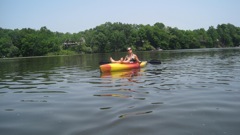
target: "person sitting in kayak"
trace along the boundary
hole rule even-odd
[[[126,59],[120,58],[122,59],[115,61],[117,60],[115,60],[111,57],[110,56],[110,61],[113,63],[125,63],[123,64],[132,63],[138,63],[136,62],[141,63],[141,61],[139,60],[137,55],[133,53],[131,48],[130,47],[127,49],[128,53],[125,58]]]

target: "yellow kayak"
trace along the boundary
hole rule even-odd
[[[120,63],[113,63],[105,64],[100,66],[100,69],[102,73],[107,72],[121,71],[122,70],[135,69],[145,67],[147,65],[147,61],[142,61],[141,64],[137,63],[122,64]]]

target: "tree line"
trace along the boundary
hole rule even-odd
[[[70,33],[52,32],[44,26],[37,30],[29,28],[17,29],[12,30],[0,28],[0,57],[21,57],[34,56],[55,55],[68,54],[91,53],[96,53],[115,52],[126,51],[126,47],[131,47],[137,51],[145,51],[161,49],[167,50],[176,49],[210,48],[231,47],[235,47],[240,46],[240,27],[237,27],[231,24],[224,24],[218,25],[215,29],[212,25],[206,30],[202,28],[194,30],[181,30],[177,28],[173,28],[166,26],[162,23],[156,23],[153,25],[148,25],[126,24],[118,22],[115,23],[107,22],[106,23],[84,31],[76,33]]]

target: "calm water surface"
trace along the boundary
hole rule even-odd
[[[0,59],[0,132],[4,135],[104,135],[164,135],[168,134],[175,135],[239,135],[240,131],[240,50],[239,48],[231,49],[209,49],[168,51],[156,52],[139,52],[137,53],[142,60],[159,59],[163,62],[159,65],[154,65],[148,64],[144,69],[104,74],[99,73],[98,62],[102,60],[107,60],[110,55],[116,58],[126,55],[124,53],[114,54],[102,54],[31,58],[9,59]]]

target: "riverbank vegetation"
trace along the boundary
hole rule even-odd
[[[98,53],[113,52],[126,51],[126,48],[130,46],[137,51],[141,51],[158,50],[162,49],[166,50],[177,49],[211,48],[230,47],[235,47],[240,46],[240,27],[237,27],[231,24],[224,24],[218,25],[215,29],[212,25],[206,30],[202,28],[194,30],[182,30],[165,26],[163,23],[156,23],[153,25],[143,25],[116,23],[105,22],[106,23],[84,31],[76,33],[70,33],[52,32],[45,26],[37,30],[29,28],[17,29],[12,30],[0,28],[0,57],[21,57],[34,56],[57,55],[67,55],[87,53]]]

